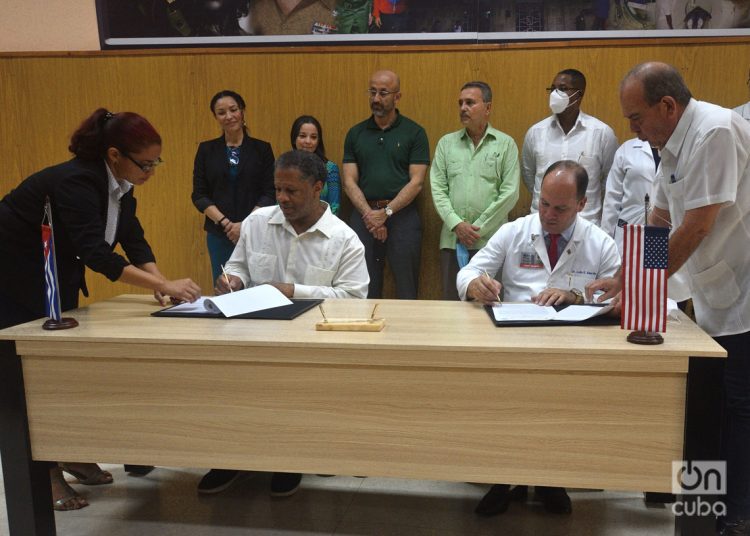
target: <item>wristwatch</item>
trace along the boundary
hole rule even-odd
[[[569,291],[575,296],[575,302],[574,300],[573,305],[582,305],[584,302],[584,298],[582,292],[579,290],[574,288]]]
[[[391,217],[393,215],[393,211],[388,204],[384,208],[385,213],[387,217]]]

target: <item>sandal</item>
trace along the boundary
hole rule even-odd
[[[110,484],[113,482],[113,478],[110,472],[102,470],[98,465],[92,464],[96,469],[88,475],[76,468],[71,467],[72,464],[59,463],[60,468],[65,472],[76,478],[80,484],[93,486],[100,485]]]
[[[88,502],[71,488],[72,493],[61,498],[53,501],[53,509],[57,511],[68,511],[81,509],[89,505]]]
[[[77,510],[82,508],[88,506],[87,500],[80,495],[65,481],[59,468],[54,468],[50,473],[51,492],[53,497],[58,496],[58,499],[53,499],[52,505],[54,510],[59,511],[64,511]]]

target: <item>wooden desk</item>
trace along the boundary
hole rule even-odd
[[[150,296],[128,295],[72,312],[81,326],[62,332],[42,332],[40,320],[0,332],[5,341],[0,363],[6,394],[3,417],[13,428],[2,450],[5,470],[13,459],[25,469],[5,477],[10,517],[11,535],[54,534],[54,529],[29,523],[29,515],[50,517],[49,494],[35,459],[383,476],[423,479],[515,483],[644,491],[671,491],[671,461],[683,459],[686,394],[690,356],[721,357],[726,352],[685,316],[669,324],[663,346],[638,346],[625,342],[626,333],[614,326],[582,327],[494,328],[481,306],[456,302],[376,300],[387,327],[379,333],[321,332],[313,330],[319,314],[315,309],[292,321],[149,318],[155,306]],[[375,300],[327,300],[326,312],[330,317],[368,316]],[[30,512],[17,503],[38,501]],[[25,392],[11,393],[13,384],[25,386]]]

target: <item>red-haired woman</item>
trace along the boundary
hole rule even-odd
[[[71,160],[44,169],[27,178],[0,201],[0,329],[36,319],[45,316],[45,293],[44,264],[40,225],[43,219],[45,199],[49,197],[54,224],[57,270],[62,311],[77,308],[79,291],[87,295],[84,273],[86,266],[110,279],[152,290],[156,298],[164,305],[170,297],[192,302],[200,296],[200,288],[191,279],[169,280],[160,273],[136,215],[136,203],[131,187],[143,184],[152,177],[155,167],[160,163],[161,137],[144,117],[132,112],[112,113],[101,107],[84,120],[72,136],[69,149],[75,155]],[[72,474],[83,484],[94,485],[111,483],[113,476],[92,463],[57,464],[50,470],[54,508],[58,510],[80,509],[88,503],[64,481],[62,470]],[[113,251],[118,242],[122,247],[128,259]]]

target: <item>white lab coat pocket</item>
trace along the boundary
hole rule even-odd
[[[277,256],[275,255],[259,253],[251,253],[248,259],[249,269],[253,283],[258,284],[266,283],[272,281],[274,278]]]
[[[329,270],[309,265],[306,269],[304,281],[305,285],[320,286],[332,286],[334,277],[336,272],[332,270]]]
[[[718,263],[710,268],[694,275],[693,278],[693,293],[697,292],[703,295],[711,308],[716,309],[727,309],[736,301],[740,294],[740,290],[737,284],[735,276],[732,270],[726,262],[722,260]]]

